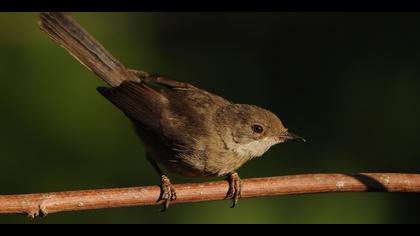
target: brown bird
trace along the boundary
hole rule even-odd
[[[161,194],[159,201],[164,202],[164,209],[168,208],[170,201],[176,200],[176,193],[168,177],[160,168],[159,163],[171,171],[185,176],[196,177],[207,177],[228,176],[230,187],[226,197],[233,199],[234,207],[241,195],[240,179],[236,170],[248,161],[264,154],[272,145],[291,140],[305,141],[304,139],[288,131],[277,116],[268,110],[252,105],[233,103],[221,97],[186,83],[175,81],[163,76],[156,75],[145,72],[128,69],[117,60],[98,42],[67,14],[63,13],[40,13],[40,28],[78,60],[112,87],[99,87],[98,91],[123,112],[133,122],[135,130],[145,146],[147,158],[159,174],[161,178]]]

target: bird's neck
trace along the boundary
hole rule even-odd
[[[262,156],[272,145],[276,144],[276,141],[271,139],[267,137],[260,140],[251,141],[251,142],[245,144],[239,143],[233,143],[231,148],[239,157],[251,159]]]

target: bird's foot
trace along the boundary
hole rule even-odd
[[[159,198],[158,201],[162,201],[163,207],[162,211],[166,211],[168,208],[171,201],[176,200],[176,193],[174,188],[170,181],[170,180],[166,175],[162,175],[161,178],[161,193]]]
[[[229,189],[226,198],[232,199],[233,200],[233,204],[230,208],[234,208],[236,205],[238,201],[241,196],[241,180],[237,172],[233,172],[229,174],[227,179],[229,183]]]

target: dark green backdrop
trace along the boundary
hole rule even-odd
[[[264,156],[245,165],[239,172],[242,178],[318,172],[420,172],[420,147],[418,140],[420,113],[420,14],[374,13],[143,13],[75,13],[75,18],[79,21],[120,60],[129,67],[170,75],[175,79],[189,82],[237,102],[254,104],[270,109],[279,115],[290,129],[307,138],[309,144],[303,145],[293,143],[275,146]],[[36,13],[1,13],[0,18],[0,131],[0,194],[9,194],[148,185],[158,184],[160,180],[144,158],[142,146],[132,131],[130,122],[95,90],[102,82],[38,30]],[[0,223],[298,223],[370,223],[419,222],[419,194],[337,193],[242,200],[235,209],[229,209],[230,201],[173,205],[166,214],[159,212],[159,207],[142,207],[55,214],[29,222],[24,216],[7,215],[0,216]],[[172,181],[176,183],[193,181],[173,175]]]

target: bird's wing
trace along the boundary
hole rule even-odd
[[[188,155],[205,150],[210,139],[208,137],[212,135],[214,131],[214,123],[213,119],[216,112],[219,108],[231,103],[226,100],[218,96],[197,88],[189,84],[176,81],[160,76],[149,76],[148,79],[140,78],[143,82],[124,81],[120,86],[113,88],[105,88],[101,87],[97,90],[121,110],[138,125],[139,123],[144,128],[154,132],[170,148],[182,155]],[[152,83],[165,87],[162,89],[155,89],[145,83]]]
[[[97,90],[122,111],[131,119],[136,122],[149,129],[159,129],[160,124],[159,123],[162,112],[168,104],[167,98],[159,92],[141,82],[129,81],[124,81],[120,86],[111,88],[103,87],[98,87]]]
[[[176,144],[182,148],[185,147],[194,147],[194,152],[203,152],[212,140],[211,138],[215,131],[214,122],[214,118],[216,113],[220,108],[225,106],[230,103],[230,102],[218,96],[201,89],[181,83],[181,85],[174,88],[165,90],[165,95],[169,101],[168,109],[163,112],[161,117],[162,131],[166,138],[177,141]]]

